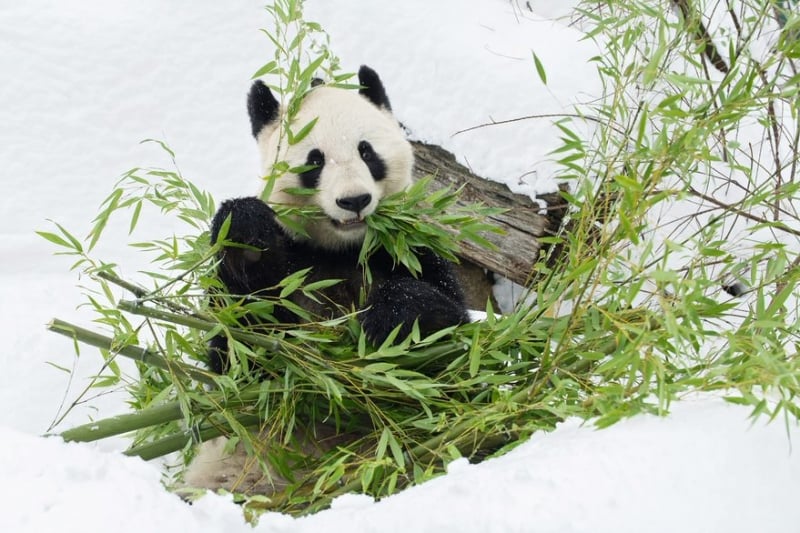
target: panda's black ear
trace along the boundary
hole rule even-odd
[[[391,106],[383,85],[377,73],[373,69],[363,64],[358,71],[359,84],[363,87],[359,90],[359,94],[365,97],[375,105],[391,111]]]
[[[275,121],[279,115],[279,103],[275,98],[268,87],[260,80],[256,80],[253,84],[249,92],[247,100],[247,107],[251,123],[253,137],[257,137],[263,127]]]

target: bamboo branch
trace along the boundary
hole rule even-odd
[[[150,291],[140,286],[125,280],[105,270],[95,272],[94,275],[101,279],[109,282],[126,290],[141,300],[144,299],[153,300],[171,309],[176,312],[189,312],[189,309],[179,305],[172,301],[166,298],[154,297]]]
[[[738,208],[732,204],[728,204],[708,195],[704,194],[691,186],[688,192],[706,201],[726,210],[758,223],[767,225],[795,236],[800,236],[800,231],[793,228],[780,221],[772,221],[749,213]]]
[[[185,415],[180,402],[172,401],[161,405],[147,408],[137,412],[120,415],[74,427],[59,434],[65,441],[89,442],[177,420]],[[257,387],[256,390],[245,390],[238,396],[234,398],[222,397],[218,393],[208,392],[210,399],[209,405],[213,408],[212,413],[225,408],[239,407],[256,401],[261,394]],[[202,410],[198,409],[193,415],[202,414]]]
[[[574,113],[552,113],[548,114],[538,114],[522,116],[503,120],[491,120],[491,122],[479,124],[456,131],[452,136],[454,136],[479,129],[494,126],[509,124],[523,121],[539,119],[550,119],[555,118],[559,119],[570,118],[580,119],[596,123],[602,126],[610,127],[619,133],[624,134],[625,132],[615,125],[603,119],[589,115]]]
[[[199,425],[180,433],[168,436],[154,442],[127,449],[124,454],[130,456],[136,456],[146,460],[150,460],[181,450],[190,442],[199,443],[227,434],[230,426],[223,422],[214,424],[210,423]],[[251,427],[256,425],[261,421],[257,415],[242,415],[234,418],[244,427]]]
[[[160,406],[154,407],[137,412],[120,415],[75,427],[58,434],[66,441],[89,442],[101,439],[176,420],[182,416],[182,411],[179,403],[175,401]]]
[[[185,326],[202,331],[210,331],[220,325],[210,320],[194,315],[187,315],[168,312],[143,305],[137,301],[121,300],[118,304],[118,309],[134,314],[162,321]],[[230,327],[228,331],[233,338],[239,341],[264,348],[273,353],[280,349],[280,343],[260,334],[253,333]]]
[[[460,343],[448,342],[414,350],[406,355],[392,357],[392,361],[400,366],[417,370],[437,364],[441,360],[446,360],[464,352],[465,348]],[[203,318],[172,313],[142,305],[135,301],[122,300],[117,304],[120,310],[147,317],[204,331],[209,331],[218,325]],[[237,328],[228,328],[228,332],[233,338],[241,342],[264,348],[273,354],[281,351],[281,343],[261,334],[248,332]],[[371,358],[363,364],[372,362]]]
[[[75,341],[100,348],[166,371],[182,374],[198,382],[208,385],[215,386],[215,382],[211,374],[190,366],[174,361],[170,361],[153,351],[139,346],[130,344],[120,346],[118,341],[112,338],[58,319],[53,319],[46,329],[71,338]]]

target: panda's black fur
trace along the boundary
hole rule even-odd
[[[305,238],[282,226],[271,207],[256,197],[245,197],[224,201],[213,219],[211,239],[216,242],[224,222],[230,219],[226,240],[247,247],[226,246],[221,253],[217,276],[231,294],[250,296],[276,296],[278,283],[293,272],[311,267],[307,282],[325,279],[344,280],[326,290],[320,304],[298,293],[294,301],[315,316],[328,319],[344,308],[358,307],[364,276],[358,261],[362,238],[351,238],[352,230],[342,230],[343,238],[321,243],[313,237]],[[405,338],[416,320],[423,335],[468,320],[463,295],[451,266],[447,261],[428,251],[417,254],[423,272],[416,278],[402,266],[394,264],[387,252],[380,251],[368,260],[373,281],[358,317],[368,340],[375,344],[381,344],[396,327],[402,326],[397,339]],[[260,141],[266,168],[274,156],[265,151],[262,136],[270,127],[275,128],[280,119],[279,103],[266,85],[257,80],[249,92],[247,105],[254,137]],[[314,136],[314,129],[329,126],[321,121],[312,129],[311,140],[299,155],[302,163],[316,167],[295,176],[299,183],[288,183],[306,188],[317,188],[328,165],[338,163],[326,161],[325,141],[339,143],[338,131],[325,131]],[[378,123],[385,129],[384,116],[391,117],[391,106],[380,78],[371,68],[364,66],[359,71],[360,92],[356,93],[344,89],[316,88],[311,91],[336,91],[335,98],[346,97],[337,92],[354,93],[352,97],[364,99],[380,112],[363,123]],[[386,154],[379,153],[368,132],[348,132],[342,132],[341,141],[351,143],[363,166],[376,183],[385,180],[390,170]],[[354,219],[361,216],[368,203],[376,204],[379,199],[355,186],[350,194],[332,199],[342,212],[352,212]],[[215,372],[224,372],[227,367],[227,340],[221,335],[212,340],[208,363]],[[388,192],[410,183],[410,164],[400,170],[401,176],[393,176],[395,184]],[[297,321],[296,316],[287,310],[275,307],[275,319],[288,323]],[[399,134],[389,140],[393,148],[398,143],[407,144],[396,121],[391,118]],[[348,175],[339,175],[339,181],[350,179]],[[331,235],[339,229],[326,229]],[[314,196],[326,194],[323,189]],[[349,112],[339,109],[336,113]]]

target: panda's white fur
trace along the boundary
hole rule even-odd
[[[262,129],[257,138],[265,175],[271,174],[274,162],[287,162],[291,168],[305,165],[308,152],[316,148],[325,153],[325,162],[317,187],[318,192],[311,198],[284,192],[289,189],[302,187],[296,174],[286,173],[278,179],[269,200],[273,204],[303,205],[310,202],[321,208],[327,217],[311,219],[305,227],[311,241],[324,248],[334,249],[361,242],[366,230],[365,224],[355,223],[374,212],[380,199],[388,195],[401,191],[412,183],[413,152],[397,121],[388,109],[379,108],[355,91],[323,86],[314,89],[304,97],[303,103],[293,122],[293,127],[298,129],[317,119],[308,136],[292,146],[283,138],[279,120]],[[374,179],[362,161],[357,146],[361,140],[367,140],[386,165],[386,176],[378,182]],[[335,201],[339,198],[369,194],[371,199],[357,217],[353,212],[341,208]]]
[[[279,221],[271,207],[256,198],[235,198],[222,203],[212,223],[212,242],[216,242],[221,227],[229,220],[228,240],[248,246],[226,246],[221,253],[218,276],[231,293],[254,298],[271,295],[282,279],[298,269],[311,267],[308,282],[323,278],[344,280],[324,292],[327,300],[346,307],[361,307],[358,318],[369,341],[378,345],[399,325],[404,336],[416,320],[423,335],[468,320],[462,294],[449,263],[427,250],[418,252],[422,273],[414,277],[383,251],[368,259],[374,283],[367,287],[357,256],[367,228],[363,218],[375,212],[379,200],[410,185],[414,153],[392,111],[377,73],[365,66],[359,71],[360,91],[320,86],[311,90],[304,98],[292,126],[296,131],[316,118],[316,123],[306,137],[292,146],[279,134],[281,109],[266,85],[255,82],[248,98],[248,109],[266,175],[272,172],[274,162],[285,161],[293,168],[307,165],[311,153],[316,150],[325,157],[314,176],[314,195],[291,194],[287,189],[304,187],[302,174],[286,173],[276,180],[268,204],[317,205],[326,215],[306,223],[307,238],[293,232]],[[257,460],[248,456],[240,443],[231,451],[225,438],[218,438],[203,444],[184,475],[185,486],[253,493],[270,494],[286,487],[286,480],[272,469],[264,474]],[[294,434],[294,450],[306,456],[317,456],[341,443],[354,440],[355,436],[339,433],[328,426],[318,424]],[[218,335],[210,342],[209,365],[216,373],[227,370],[227,338]],[[356,209],[344,209],[341,203],[347,199],[362,198]],[[274,444],[258,437],[261,457]],[[372,156],[366,158],[360,150],[364,141],[369,144]],[[305,299],[294,302],[308,308],[318,305]],[[276,305],[276,319],[292,321],[290,314],[280,315]],[[326,309],[313,308],[313,314],[324,315]],[[358,301],[368,289],[367,303]],[[379,160],[380,172],[373,170]]]
[[[184,474],[184,486],[192,488],[203,488],[216,491],[220,489],[236,493],[269,495],[284,490],[289,482],[272,468],[264,472],[259,462],[254,456],[247,454],[242,444],[238,443],[232,450],[228,450],[229,440],[224,437],[218,437],[202,444],[192,462]],[[319,457],[328,450],[352,440],[355,436],[346,434],[338,434],[329,426],[318,424],[311,433],[294,432],[298,440],[292,450],[308,457]],[[255,438],[256,445],[262,445],[262,449],[257,449],[256,453],[266,456],[268,441]]]

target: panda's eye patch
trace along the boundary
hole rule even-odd
[[[374,180],[379,181],[386,177],[386,166],[380,156],[375,151],[370,143],[362,140],[358,145],[358,150],[361,158],[369,170]]]
[[[320,175],[325,162],[324,154],[318,149],[312,149],[307,155],[306,166],[313,167],[297,175],[298,176],[302,187],[310,189],[316,188],[318,184]]]
[[[358,150],[361,157],[363,161],[368,162],[374,159],[376,155],[370,143],[366,141],[361,141],[358,146]]]

